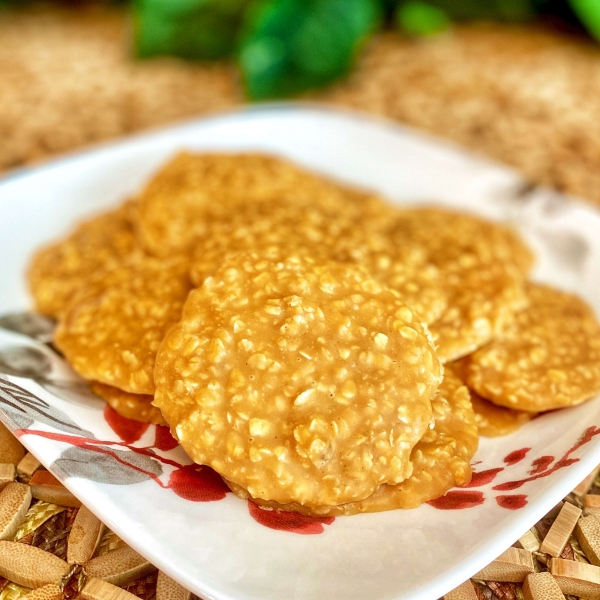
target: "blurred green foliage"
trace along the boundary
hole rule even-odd
[[[575,13],[593,36],[600,41],[600,0],[570,0],[571,7]]]
[[[363,45],[386,19],[402,32],[414,36],[430,36],[448,29],[453,21],[480,20],[496,20],[510,22],[531,20],[540,12],[572,21],[575,14],[600,41],[600,0],[134,0],[137,52],[139,56],[166,54],[198,59],[214,59],[232,55],[236,57],[248,96],[252,99],[265,99],[291,96],[312,88],[322,86],[348,73]]]
[[[239,47],[238,58],[247,94],[254,99],[262,99],[290,96],[311,88],[321,86],[345,74],[350,70],[361,47],[379,25],[382,12],[378,0],[268,0],[254,5],[248,15]]]
[[[451,24],[451,19],[449,14],[444,9],[419,0],[409,0],[409,1],[401,3],[396,12],[395,17],[396,23],[400,30],[410,35],[417,36],[427,36],[434,35],[450,28]]]
[[[264,99],[290,96],[328,83],[348,73],[361,49],[375,31],[385,22],[411,36],[430,36],[450,28],[452,22],[471,20],[529,21],[541,13],[571,23],[581,22],[595,38],[600,42],[600,0],[130,0],[133,5],[135,32],[135,48],[138,56],[172,55],[190,59],[212,60],[227,57],[236,57],[246,91],[251,99]],[[123,2],[129,0],[59,0],[61,4],[74,5],[98,2]],[[35,0],[0,0],[0,5],[25,4]]]
[[[534,14],[534,7],[530,0],[426,0],[425,4],[443,10],[452,20],[479,20],[484,19],[488,20],[519,21],[530,19]],[[399,11],[408,2],[400,2]]]
[[[136,50],[138,55],[142,57],[157,55],[173,55],[188,58],[218,59],[232,54],[236,48],[238,36],[249,0],[136,0],[134,16],[135,20]]]

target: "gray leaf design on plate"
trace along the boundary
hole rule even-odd
[[[89,388],[89,384],[82,379],[64,380],[53,379],[51,375],[53,368],[51,355],[31,346],[6,347],[0,351],[0,373],[33,380],[53,395],[72,403],[89,408],[93,407],[100,408],[104,404]],[[63,360],[56,357],[53,360]]]
[[[156,461],[150,458],[131,451],[124,451],[99,447],[95,450],[81,447],[71,447],[62,453],[60,458],[55,461],[52,467],[65,476],[78,477],[102,483],[109,483],[119,485],[125,485],[139,483],[158,476],[162,474],[162,466]]]
[[[26,429],[30,428],[34,421],[27,413],[18,410],[6,405],[3,401],[2,389],[0,387],[0,406],[6,416],[10,421],[11,424],[9,428],[12,430],[22,429]]]
[[[0,352],[0,372],[10,375],[36,380],[39,379],[44,379],[52,372],[52,365],[49,357],[35,348],[24,346],[3,348]]]
[[[56,321],[44,315],[33,313],[13,313],[0,317],[0,328],[26,336],[43,343],[48,343],[52,341],[54,330],[56,326]]]
[[[81,428],[64,413],[26,390],[7,380],[0,378],[0,408],[21,428],[28,428],[34,421],[38,421],[68,433],[91,438],[96,438],[92,433]]]

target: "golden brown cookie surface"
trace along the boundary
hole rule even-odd
[[[243,251],[270,246],[305,250],[322,259],[363,265],[378,280],[399,292],[404,303],[419,313],[424,322],[429,323],[441,315],[446,305],[446,292],[442,287],[438,269],[426,261],[424,252],[415,246],[400,246],[393,243],[390,237],[369,226],[365,226],[356,215],[339,215],[334,219],[317,206],[302,206],[292,202],[276,200],[248,204],[226,219],[214,219],[206,235],[196,243],[191,274],[192,279],[197,286],[220,265],[225,255],[232,252]],[[388,211],[395,215],[395,209],[380,204],[378,209],[383,213]]]
[[[110,274],[113,284],[97,295],[86,296],[83,300],[71,304],[60,322],[55,334],[55,344],[63,353],[73,368],[85,379],[96,381],[136,394],[154,394],[153,372],[157,349],[166,332],[180,317],[183,304],[191,288],[187,273],[188,269],[185,261],[174,260],[166,261],[145,257],[123,266]]]
[[[527,284],[526,291],[530,307],[517,313],[513,322],[506,327],[501,336],[469,357],[466,374],[468,384],[476,393],[498,405],[531,412],[539,412],[578,404],[600,392],[600,327],[590,307],[578,297],[543,285]]]
[[[513,317],[515,312],[527,304],[523,288],[523,282],[513,266],[494,263],[487,265],[466,269],[456,273],[441,273],[442,285],[447,293],[447,306],[440,317],[430,324],[430,330],[435,343],[438,356],[443,363],[449,362],[471,353],[494,338]]]
[[[514,231],[502,224],[489,221],[472,214],[433,206],[425,206],[401,211],[392,232],[398,243],[416,243],[423,247],[432,263],[451,272],[458,271],[478,265],[496,262],[513,265],[525,276],[530,270],[534,261],[532,252]]]
[[[535,417],[536,413],[527,412],[496,405],[489,401],[484,399],[472,390],[469,390],[471,401],[475,415],[479,435],[485,437],[499,437],[511,434],[519,429],[526,423]],[[460,360],[452,363],[449,365],[460,378],[466,384],[467,373],[466,373],[469,362],[469,355]]]
[[[491,340],[511,317],[513,313],[524,305],[523,280],[532,263],[532,254],[512,231],[498,224],[492,223],[464,213],[459,213],[440,208],[418,208],[402,211],[389,234],[398,245],[415,244],[424,251],[428,261],[439,269],[442,287],[446,290],[448,297],[447,307],[437,321],[431,323],[430,328],[440,360],[447,362],[468,354]]]
[[[409,452],[428,426],[431,415],[431,398],[441,378],[440,366],[422,326],[394,292],[382,286],[358,266],[321,262],[303,254],[264,258],[255,252],[230,256],[219,270],[188,297],[181,322],[169,332],[159,350],[155,373],[156,388],[155,402],[183,447],[196,462],[209,465],[226,478],[248,490],[254,497],[314,506],[339,504],[369,496],[381,483],[403,481],[410,473]]]
[[[508,435],[518,430],[526,423],[536,416],[536,413],[527,412],[496,405],[482,398],[473,392],[471,392],[471,399],[478,429],[480,435],[486,437],[498,437]]]
[[[153,399],[151,395],[132,394],[111,386],[106,385],[98,382],[91,382],[90,387],[93,392],[105,400],[110,407],[120,415],[128,419],[144,423],[149,423],[159,425],[167,425],[159,410],[151,404]]]
[[[305,171],[285,160],[261,154],[200,154],[180,153],[157,174],[139,196],[139,212],[138,233],[143,246],[157,257],[191,252],[195,243],[209,231],[211,219],[233,216],[246,205],[275,199],[295,203],[301,206],[318,206],[329,214],[340,215],[351,212],[370,196]]]
[[[462,383],[450,368],[446,368],[443,381],[432,401],[434,420],[434,428],[427,431],[411,452],[411,460],[413,464],[413,473],[408,479],[397,485],[383,485],[371,496],[361,501],[333,507],[308,507],[297,504],[285,506],[259,500],[254,500],[261,505],[319,516],[340,515],[349,515],[364,512],[376,512],[401,508],[411,508],[444,495],[448,490],[457,485],[464,485],[470,481],[472,473],[470,462],[478,447],[478,434],[467,388]],[[245,498],[251,498],[245,489],[228,482],[234,493]]]
[[[79,225],[71,235],[59,242],[44,248],[37,252],[32,261],[28,274],[29,283],[34,297],[37,310],[51,316],[58,317],[64,312],[77,293],[83,290],[88,293],[92,284],[90,280],[116,268],[135,250],[136,244],[131,222],[131,206],[127,204],[120,208],[93,218]]]

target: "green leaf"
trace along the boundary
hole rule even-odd
[[[418,0],[412,0],[400,5],[396,14],[396,21],[401,31],[410,35],[419,36],[429,36],[448,29],[451,24],[449,16],[443,9]]]
[[[600,41],[600,0],[569,0],[571,6],[581,21],[588,30],[596,39]]]
[[[216,59],[232,54],[236,46],[245,11],[251,0],[136,0],[135,8],[136,51],[139,56],[145,57],[155,55],[173,55],[195,59]]]
[[[427,0],[427,4],[442,10],[453,20],[479,20],[483,19],[490,20],[515,21],[522,21],[530,19],[535,13],[533,4],[533,0]],[[406,0],[400,3],[400,7],[407,4],[413,0]]]
[[[249,14],[238,57],[239,64],[249,98],[258,99],[285,97],[313,88],[322,86],[348,73],[364,43],[379,24],[381,16],[381,8],[378,0],[261,0]]]

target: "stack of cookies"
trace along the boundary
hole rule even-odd
[[[512,230],[470,215],[439,208],[395,208],[375,195],[319,177],[282,160],[264,155],[180,154],[167,164],[134,199],[79,226],[69,237],[36,253],[28,275],[37,310],[58,320],[54,343],[73,367],[112,408],[127,418],[166,425],[193,460],[216,469],[235,493],[264,506],[316,515],[341,515],[417,506],[469,481],[479,437],[509,434],[540,412],[578,404],[600,392],[600,328],[590,308],[578,297],[527,281],[533,254]]]

